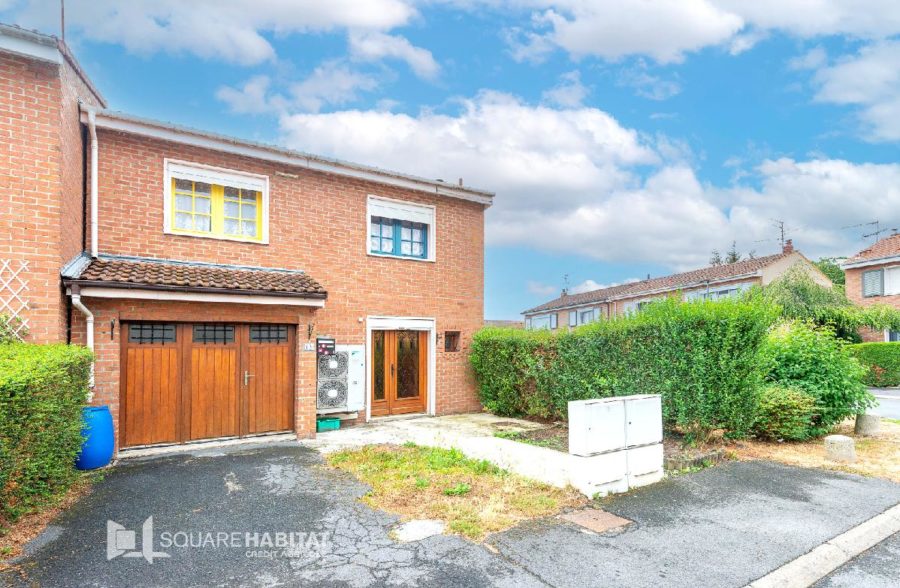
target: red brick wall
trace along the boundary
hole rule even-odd
[[[483,205],[281,165],[114,132],[99,131],[99,204],[99,251],[103,253],[306,270],[328,290],[326,305],[304,320],[299,332],[303,343],[309,319],[314,323],[315,335],[333,335],[341,344],[365,344],[366,316],[434,317],[439,336],[448,330],[462,331],[462,352],[444,353],[442,339],[438,342],[436,373],[436,407],[438,414],[480,410],[467,356],[472,334],[483,325]],[[164,158],[183,160],[269,176],[270,188],[269,245],[164,234],[163,229],[163,192]],[[368,256],[367,198],[369,194],[436,206],[436,262],[430,262]],[[97,346],[98,362],[115,368],[98,371],[97,385],[105,391],[97,397],[110,400],[118,385],[118,346]],[[217,308],[216,320],[254,321],[265,315],[264,307],[250,308],[228,306]],[[298,384],[301,396],[310,402],[304,410],[314,410],[314,366],[310,381]],[[124,313],[125,304],[84,299],[87,305]],[[162,310],[140,306],[128,311],[139,313],[131,318],[155,319]],[[311,432],[315,424],[310,418],[298,424],[300,431]],[[277,170],[297,175],[296,180],[276,175]],[[196,320],[189,311],[186,320]]]
[[[27,318],[32,341],[43,342],[59,340],[62,327],[60,310],[61,302],[59,279],[60,262],[59,241],[60,203],[59,199],[61,160],[59,129],[61,101],[61,90],[57,66],[38,62],[0,52],[0,179],[0,223],[4,228],[0,249],[0,259],[28,262]]]
[[[59,65],[45,63],[6,53],[0,53],[0,193],[0,222],[5,229],[0,244],[0,259],[28,262],[28,319],[31,342],[48,342],[65,340],[66,316],[59,274],[62,265],[81,250],[82,152],[78,106],[79,97],[87,103],[96,103],[95,98],[66,61]]]
[[[887,268],[897,265],[893,264],[877,265],[860,268],[853,268],[845,271],[845,291],[847,298],[856,304],[863,306],[868,306],[874,304],[885,304],[896,308],[900,308],[900,295],[865,297],[862,296],[862,289],[861,282],[863,273],[867,271]]]
[[[845,291],[847,298],[857,305],[863,306],[867,306],[875,304],[884,304],[896,308],[900,308],[900,295],[865,297],[862,296],[862,276],[864,272],[877,269],[883,269],[889,265],[877,265],[863,268],[853,268],[845,271]],[[885,338],[883,331],[874,331],[870,329],[860,329],[860,334],[864,341],[869,342],[883,342]]]

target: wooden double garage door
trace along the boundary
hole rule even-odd
[[[167,443],[179,443],[202,439],[242,436],[292,430],[294,421],[295,328],[291,325],[245,324],[126,323],[123,327],[121,376],[122,410],[120,421],[120,438],[122,447]]]

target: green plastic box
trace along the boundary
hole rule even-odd
[[[317,421],[317,432],[337,430],[340,428],[340,418],[319,418]]]

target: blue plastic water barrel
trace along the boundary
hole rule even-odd
[[[114,431],[111,413],[107,406],[93,406],[83,408],[83,420],[82,435],[84,439],[80,453],[76,461],[76,468],[80,470],[88,470],[103,467],[109,464],[112,458],[114,450]]]

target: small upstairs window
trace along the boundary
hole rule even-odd
[[[384,256],[430,261],[435,260],[435,207],[407,202],[403,202],[370,196],[368,202],[368,228],[367,253],[371,255]]]
[[[883,270],[879,269],[877,270],[865,271],[862,275],[862,293],[863,297],[867,297],[882,296],[884,289],[884,275]]]
[[[167,160],[165,166],[165,182],[166,188],[164,233],[263,243],[268,242],[268,181],[266,177],[196,164],[191,164]]]

